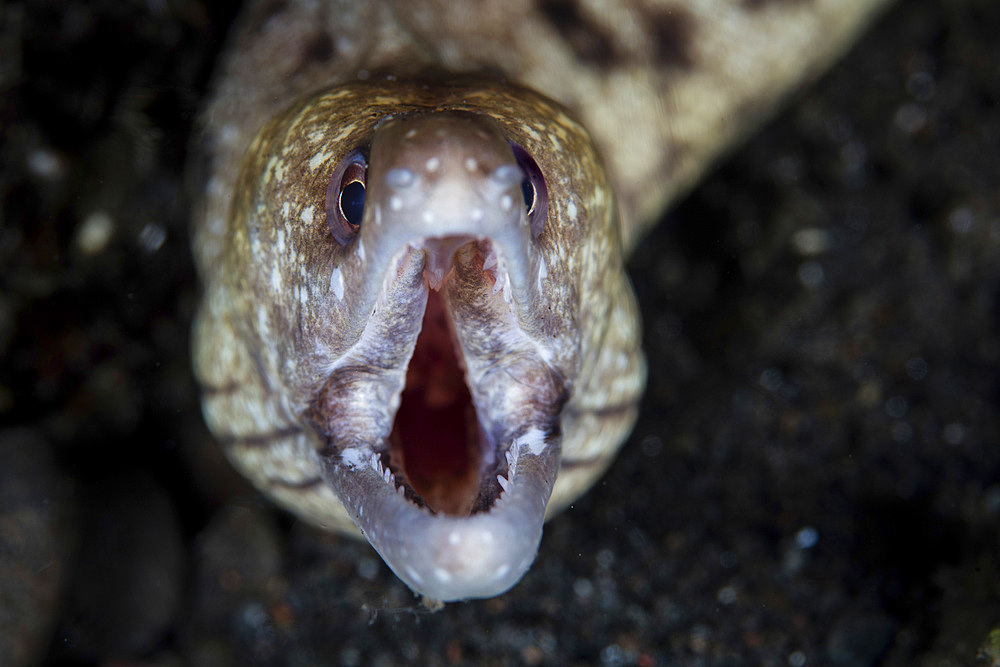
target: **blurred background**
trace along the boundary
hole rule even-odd
[[[992,0],[906,0],[887,12],[846,57],[674,209],[630,261],[643,311],[651,377],[639,425],[602,483],[547,527],[537,562],[521,583],[507,595],[427,612],[367,545],[309,528],[271,506],[228,468],[202,422],[188,356],[190,319],[199,294],[189,252],[188,205],[182,174],[194,119],[236,3],[199,0],[7,0],[0,10],[0,665],[636,664],[641,665],[963,665],[1000,663],[1000,639],[988,640],[1000,621],[1000,336],[1000,4]]]

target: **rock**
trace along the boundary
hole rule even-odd
[[[251,658],[255,664],[275,658],[276,640],[273,617],[285,608],[280,599],[286,586],[282,573],[284,557],[281,545],[283,538],[276,525],[273,514],[264,508],[228,506],[216,512],[195,540],[195,569],[192,614],[182,631],[185,654],[190,665],[217,665],[240,664]],[[239,646],[250,655],[237,654]]]
[[[865,667],[878,664],[879,658],[883,656],[892,643],[898,625],[889,616],[879,613],[863,613],[856,615],[849,615],[842,618],[835,624],[829,636],[826,647],[826,656],[831,664],[849,667]]]
[[[174,620],[181,598],[185,566],[183,540],[176,510],[160,483],[146,473],[125,471],[108,483],[91,485],[83,495],[81,518],[82,539],[77,570],[66,613],[61,624],[59,639],[61,649],[76,658],[105,661],[140,656],[156,646]]]
[[[38,663],[42,658],[54,625],[60,591],[75,540],[70,483],[55,469],[49,443],[39,435],[26,429],[0,431],[0,664],[16,667]]]

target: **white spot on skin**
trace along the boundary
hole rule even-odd
[[[373,209],[373,221],[376,226],[381,225],[381,205],[376,204]]]
[[[412,139],[417,134],[417,130],[415,129],[409,129],[404,135],[404,139]]]
[[[445,583],[450,582],[453,576],[443,568],[437,567],[434,571],[435,578],[439,581]]]
[[[454,546],[458,545],[461,541],[461,537],[457,531],[453,531],[449,534],[448,539],[449,545]]]
[[[464,162],[464,166],[467,171],[471,173],[475,172],[478,166],[477,161],[472,157],[467,157]]]
[[[282,204],[281,211],[281,216],[287,219],[290,213],[291,204],[287,200]]]
[[[334,268],[331,273],[330,282],[330,287],[337,299],[342,301],[344,293],[344,284],[343,277],[339,268]]]
[[[357,248],[357,254],[360,261],[365,261],[365,252],[363,244],[359,237]]]
[[[341,451],[341,460],[347,465],[352,468],[359,468],[364,466],[367,462],[364,452],[357,448],[346,448]]]
[[[482,208],[478,207],[474,207],[470,212],[470,216],[473,222],[477,222],[481,221],[484,217],[484,212]]]
[[[277,266],[276,266],[271,269],[270,281],[272,290],[276,293],[280,292],[282,288],[282,284],[280,272]]]
[[[216,215],[208,219],[208,227],[213,236],[217,236],[226,232],[226,223],[223,219]]]
[[[232,145],[237,142],[239,135],[237,128],[233,124],[228,124],[220,128],[219,136],[220,142],[225,145]]]
[[[272,158],[268,164],[268,171],[274,180],[281,181],[285,180],[287,169],[287,164],[283,161],[279,162],[276,158]]]
[[[284,230],[279,228],[276,233],[276,248],[279,254],[283,254],[285,250],[285,239]]]
[[[568,217],[572,220],[576,221],[578,212],[575,203],[571,200],[568,204],[566,209]]]
[[[530,430],[512,444],[516,447],[526,447],[531,454],[538,456],[544,451],[547,446],[545,439],[544,434],[540,429],[535,428]]]
[[[425,164],[425,167],[427,171],[432,173],[438,170],[440,166],[440,159],[435,156],[428,159]]]
[[[314,220],[314,215],[315,211],[313,206],[311,205],[302,210],[300,218],[303,223],[307,225],[312,225]]]
[[[329,151],[323,151],[313,156],[308,162],[308,166],[310,170],[314,171],[326,163],[329,159],[331,155]]]
[[[267,336],[270,330],[268,324],[268,315],[266,309],[263,307],[259,307],[256,312],[257,326],[258,330],[260,331],[262,336]]]
[[[406,573],[410,578],[413,582],[419,585],[423,585],[423,578],[410,566],[408,565],[404,568]]]
[[[224,190],[223,182],[217,177],[213,176],[209,181],[207,187],[207,191],[210,196],[218,196],[222,194]]]
[[[428,209],[422,212],[421,218],[423,222],[429,224],[434,222],[434,216],[433,211]]]
[[[402,209],[403,203],[400,197],[396,196],[391,196],[389,200],[389,206],[392,211],[398,211]]]
[[[495,579],[499,579],[506,575],[510,568],[510,564],[501,564],[494,573]]]
[[[502,210],[507,211],[511,210],[513,206],[513,200],[511,196],[507,194],[501,195],[500,202],[499,202]]]

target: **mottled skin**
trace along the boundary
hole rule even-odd
[[[535,554],[543,517],[567,505],[602,473],[633,425],[644,379],[636,306],[623,270],[623,256],[666,203],[684,190],[722,149],[758,122],[788,90],[826,64],[882,2],[878,0],[675,0],[671,2],[507,2],[251,3],[237,28],[205,120],[205,197],[197,215],[195,253],[206,290],[195,331],[195,361],[207,421],[236,467],[264,492],[308,521],[331,529],[353,531],[357,525],[411,589],[442,600],[495,595],[515,584]],[[406,478],[389,436],[430,289],[438,289],[461,353],[479,423],[490,442],[474,459],[470,496],[446,497],[432,515]],[[331,175],[353,150],[369,146],[368,191],[361,230],[344,245],[332,238],[324,204]],[[535,237],[525,213],[502,205],[519,187],[501,177],[515,163],[505,142],[521,145],[538,163],[549,191],[545,229]],[[430,136],[468,136],[449,150]],[[473,201],[454,194],[481,190],[489,196]],[[443,174],[436,197],[419,198]]]

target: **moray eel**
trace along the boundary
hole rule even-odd
[[[828,63],[882,4],[879,0],[650,0],[602,4],[567,1],[447,3],[436,1],[349,3],[298,1],[250,3],[235,27],[202,123],[194,249],[205,291],[194,329],[194,363],[207,423],[236,468],[272,499],[314,525],[364,536],[409,588],[433,601],[497,596],[517,583],[535,558],[544,521],[586,490],[607,467],[634,424],[645,379],[637,306],[624,270],[624,257],[665,204],[685,190],[716,156],[766,115],[788,91]]]

